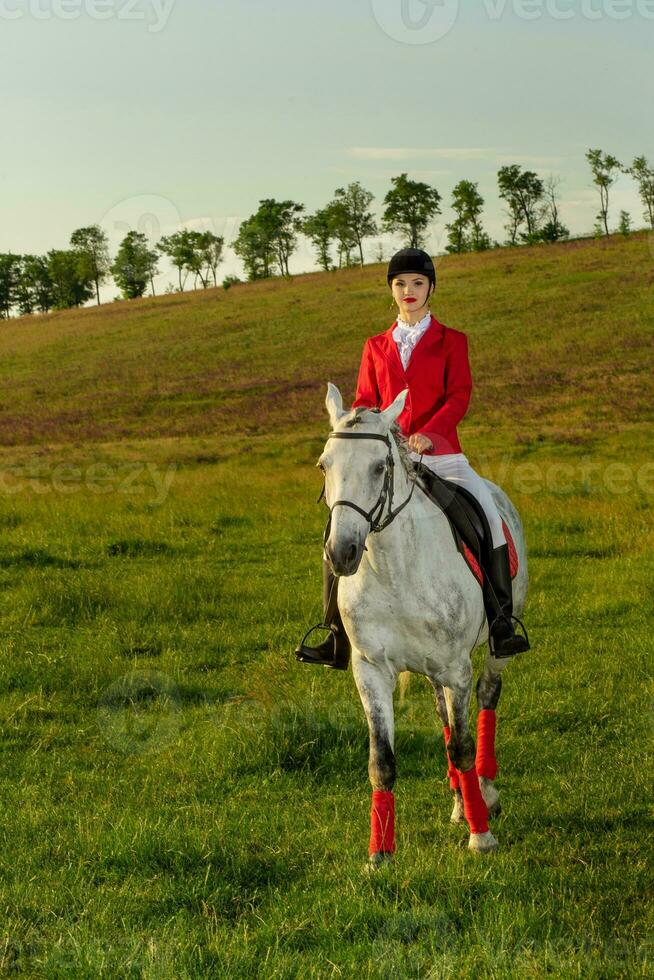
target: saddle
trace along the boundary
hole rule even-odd
[[[488,520],[481,506],[472,494],[454,481],[449,481],[439,476],[422,463],[414,462],[414,467],[427,494],[443,511],[448,519],[457,548],[465,556],[465,545],[469,549],[478,565],[485,565],[492,547],[492,537]]]

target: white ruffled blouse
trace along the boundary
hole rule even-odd
[[[392,335],[398,347],[398,349],[404,370],[407,367],[413,350],[417,343],[431,323],[432,314],[429,310],[423,318],[413,325],[410,325],[398,317],[397,324],[393,331]]]

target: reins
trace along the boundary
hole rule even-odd
[[[325,544],[330,534],[333,510],[338,506],[346,506],[352,508],[365,518],[369,525],[370,533],[378,533],[388,526],[395,518],[409,503],[414,492],[418,474],[418,469],[411,482],[411,489],[409,495],[397,508],[393,509],[394,483],[394,473],[395,465],[390,436],[371,433],[337,432],[332,431],[327,438],[364,439],[372,439],[382,441],[388,446],[388,452],[385,463],[384,481],[378,499],[369,512],[353,502],[345,499],[336,501],[329,509],[329,515],[323,539]],[[321,493],[318,499],[318,503],[324,498],[325,488],[324,484]],[[388,500],[388,513],[381,519],[387,502]]]

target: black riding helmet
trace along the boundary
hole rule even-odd
[[[387,273],[387,280],[390,288],[393,277],[405,273],[416,273],[426,276],[434,288],[436,284],[436,272],[432,259],[425,251],[415,248],[404,248],[396,253],[390,260]]]

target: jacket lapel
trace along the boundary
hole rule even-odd
[[[430,349],[440,343],[444,335],[445,327],[432,314],[431,323],[420,338],[413,351],[406,370],[403,367],[396,342],[393,338],[393,331],[397,325],[397,321],[384,333],[379,337],[379,348],[388,363],[389,367],[402,383],[403,388],[408,386],[408,376]]]
[[[431,323],[420,338],[413,350],[412,354],[407,366],[406,374],[408,375],[420,369],[420,365],[433,349],[440,344],[444,335],[445,327],[432,315]]]
[[[391,370],[396,374],[403,384],[403,388],[407,386],[407,377],[405,373],[396,343],[392,335],[398,321],[396,321],[385,333],[381,335],[379,343],[380,349],[388,363]]]

